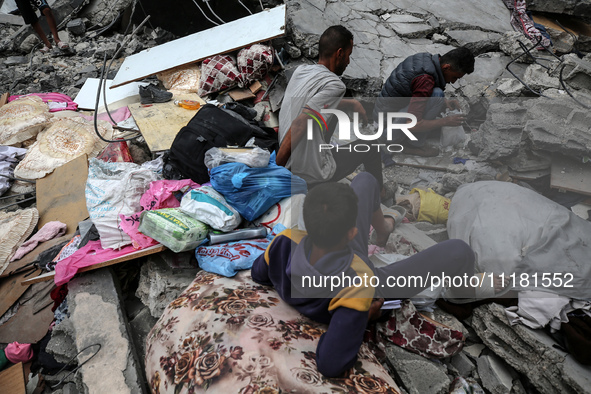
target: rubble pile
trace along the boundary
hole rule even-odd
[[[392,156],[397,165],[383,168],[384,184],[390,191],[390,205],[399,204],[418,188],[435,192],[443,199],[452,199],[460,186],[479,181],[512,182],[545,195],[590,221],[589,167],[591,143],[591,36],[573,33],[555,24],[546,28],[555,46],[540,52],[522,33],[513,31],[504,1],[358,0],[286,0],[286,35],[269,41],[286,64],[275,65],[276,79],[270,73],[237,89],[249,98],[240,102],[254,108],[259,126],[276,127],[278,111],[288,78],[297,66],[317,61],[319,36],[328,26],[342,24],[354,33],[354,47],[350,62],[342,77],[349,95],[370,106],[393,69],[408,56],[422,52],[443,54],[457,47],[468,47],[476,57],[475,71],[447,87],[445,95],[457,98],[466,116],[464,140],[452,146],[442,146],[438,157],[425,158],[402,154]],[[186,290],[199,270],[194,251],[177,253],[155,249],[162,245],[139,232],[120,244],[137,254],[97,270],[79,269],[80,274],[68,282],[55,316],[63,315],[45,339],[37,338],[44,353],[60,364],[76,357],[81,369],[78,374],[42,370],[46,393],[85,392],[156,392],[161,382],[145,376],[148,336],[165,341],[171,333],[151,331],[168,306],[187,302]],[[428,316],[465,334],[464,350],[443,361],[425,358],[393,345],[384,348],[390,375],[404,393],[461,393],[451,387],[472,386],[472,392],[515,393],[591,392],[591,368],[578,363],[547,331],[511,324],[501,304],[489,303],[470,307],[471,316],[460,320],[450,314],[455,310],[429,304],[424,310]],[[0,84],[11,96],[54,91],[76,98],[86,82],[99,77],[106,61],[114,61],[106,78],[114,80],[125,58],[175,40],[175,35],[159,27],[143,26],[133,34],[123,28],[136,1],[57,1],[51,8],[66,28],[60,30],[60,38],[71,46],[69,50],[40,54],[38,40],[31,27],[0,23]],[[149,182],[163,175],[161,151],[152,151],[148,134],[120,145],[122,152],[101,154],[104,144],[92,133],[91,120],[60,120],[53,124],[81,123],[85,125],[92,148],[79,147],[72,138],[64,144],[87,158],[126,155],[138,165],[132,169],[146,178],[126,191],[138,195],[137,208],[114,218],[139,226],[141,211],[155,209],[139,205],[139,197],[147,191]],[[413,254],[450,238],[444,221],[417,221],[415,217],[396,228],[382,253]],[[24,208],[43,210],[42,196],[35,203],[27,196],[42,188],[46,175],[74,157],[51,156],[51,168],[14,170],[15,182],[1,201],[8,213]],[[548,19],[561,17],[580,27],[591,19],[591,3],[566,1],[531,1],[527,8]],[[8,264],[5,273],[0,272],[0,293],[12,302],[0,318],[0,344],[6,339],[1,326],[39,305],[27,304],[22,295],[4,283],[11,270]],[[31,134],[12,142],[43,156],[63,139],[43,131],[38,138]],[[113,209],[83,200],[90,187],[85,180],[97,174],[94,158],[88,173],[81,172],[80,190],[70,193],[92,216]],[[221,93],[202,97],[217,103],[232,103],[235,97],[223,88]],[[91,221],[81,221],[79,239],[92,238]],[[160,83],[154,75],[141,82]],[[151,110],[140,106],[137,95],[134,110]],[[147,241],[146,250],[131,247]],[[177,209],[179,205],[163,205],[156,208]],[[45,124],[53,116],[44,110]],[[274,229],[261,219],[256,224]],[[30,289],[41,289],[41,283],[33,283]],[[580,234],[581,242],[585,243],[589,234]],[[261,2],[270,8],[279,2]],[[105,173],[118,171],[113,164]],[[134,127],[145,127],[136,118]],[[186,376],[174,376],[180,383]],[[439,146],[439,138],[430,142]]]

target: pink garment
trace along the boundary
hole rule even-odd
[[[67,225],[61,222],[57,221],[53,221],[47,223],[32,237],[28,240],[22,244],[10,260],[11,262],[22,258],[25,255],[34,249],[38,244],[63,235],[66,233]]]
[[[8,102],[10,102],[24,96],[38,96],[46,103],[50,106],[49,112],[55,112],[65,110],[74,110],[74,111],[78,109],[78,104],[73,101],[70,97],[64,94],[58,93],[33,93],[25,95],[13,95],[8,98]],[[52,105],[52,103],[57,105]]]
[[[21,363],[25,363],[29,361],[33,358],[33,352],[31,344],[21,344],[17,342],[12,343],[8,344],[4,351],[7,359],[14,364]]]
[[[191,189],[197,188],[201,186],[190,179],[182,180],[161,180],[150,182],[150,188],[141,196],[140,203],[144,210],[154,210],[164,208],[175,208],[180,206],[180,201],[173,195],[179,191],[184,191]],[[132,245],[137,249],[142,249],[157,244],[158,242],[138,231],[140,221],[141,211],[129,216],[119,215],[121,219],[120,226],[123,231],[132,239]]]
[[[126,246],[119,250],[107,249],[103,249],[99,240],[96,241],[91,241],[82,248],[78,250],[70,256],[58,262],[55,267],[55,275],[54,280],[57,286],[67,283],[78,271],[78,269],[104,262],[130,253],[136,251],[131,245]]]
[[[109,111],[112,117],[114,121],[118,123],[123,121],[127,119],[131,116],[131,112],[127,106],[123,106],[113,111]],[[106,112],[104,112],[97,115],[97,119],[102,120],[108,122],[113,125],[113,123]],[[86,115],[81,115],[85,120],[93,121],[94,117]]]

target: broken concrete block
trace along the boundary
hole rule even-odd
[[[513,385],[512,371],[509,368],[501,359],[494,355],[486,355],[478,358],[477,362],[478,368],[478,372],[484,387],[493,394],[509,394]]]
[[[70,319],[66,318],[61,323],[56,325],[52,331],[51,338],[47,344],[46,351],[54,357],[58,362],[65,363],[74,357],[78,351],[76,349],[76,345],[74,341],[74,328]]]
[[[501,34],[490,32],[486,32],[479,30],[451,30],[446,32],[452,40],[456,42],[460,46],[464,46],[471,50],[475,56],[486,52],[498,51],[499,47],[499,42],[502,36]]]
[[[77,18],[72,20],[67,23],[66,27],[70,32],[72,34],[76,36],[83,36],[86,31],[86,27],[83,19],[79,18]]]
[[[28,60],[26,56],[10,56],[4,60],[4,65],[9,66],[11,66],[28,63]]]
[[[103,42],[97,49],[95,53],[94,52],[94,57],[101,60],[103,59],[106,53],[107,59],[112,59],[115,54],[118,48],[118,44],[114,42]]]
[[[551,88],[560,88],[560,83],[558,78],[549,75],[547,69],[538,64],[532,64],[526,69],[525,74],[523,79],[526,84],[532,89],[538,91],[542,89]]]
[[[480,356],[482,352],[486,347],[485,345],[481,344],[474,344],[469,346],[465,346],[463,349],[463,353],[475,360]]]
[[[386,347],[386,355],[388,364],[392,367],[393,372],[409,394],[424,394],[426,393],[439,394],[447,393],[451,381],[447,375],[447,368],[443,365],[394,345]]]
[[[587,0],[578,1],[576,0],[535,0],[537,1],[528,2],[528,9],[535,11],[571,15],[579,17],[591,17],[591,1]]]
[[[422,23],[397,23],[392,26],[393,29],[399,36],[409,38],[416,38],[423,37],[433,32],[434,28],[430,25]]]
[[[434,43],[436,43],[447,44],[448,38],[444,35],[436,33],[434,33],[431,38]]]
[[[161,253],[148,256],[148,261],[141,266],[140,279],[136,295],[149,309],[153,317],[159,318],[168,304],[177,298],[193,280],[198,270],[193,269],[174,271],[167,263]]]
[[[532,63],[533,61],[530,56],[525,55],[523,51],[518,42],[519,41],[524,44],[529,48],[531,46],[531,42],[521,33],[513,31],[508,31],[500,38],[499,43],[499,47],[501,51],[512,58],[516,58],[520,56],[517,60],[517,62],[528,63]]]
[[[486,345],[491,350],[517,371],[527,376],[528,380],[542,393],[591,393],[591,367],[578,364],[570,355],[553,347],[555,343],[544,331],[531,329],[519,324],[512,326],[508,321],[503,307],[497,304],[492,303],[475,308],[472,319],[472,326]]]
[[[497,160],[511,157],[517,155],[522,141],[523,128],[526,122],[527,109],[516,102],[509,104],[503,104],[497,103],[491,104],[488,110],[486,120],[480,127],[477,132],[472,133],[468,146],[471,151],[482,159],[487,160]]]
[[[429,222],[418,222],[414,224],[416,228],[422,231],[433,240],[438,243],[449,239],[447,232],[446,225],[442,224],[433,224]]]
[[[38,44],[40,40],[39,39],[35,34],[30,34],[24,39],[20,45],[19,50],[21,52],[26,53],[30,53],[33,49],[34,46]],[[41,44],[40,46],[37,48],[41,48]]]
[[[515,78],[504,78],[499,81],[499,85],[496,87],[496,91],[501,95],[507,97],[516,97],[520,96],[525,86]]]
[[[471,372],[476,368],[475,364],[469,358],[464,351],[463,351],[453,356],[450,360],[450,364],[458,371],[461,376],[466,377],[470,376]]]
[[[559,77],[561,71],[564,66],[564,70],[562,72],[563,79],[567,84],[569,88],[591,90],[591,56],[587,55],[582,60],[573,54],[563,56],[563,63],[557,63],[555,69],[549,74],[554,77]],[[562,85],[559,86],[562,90]]]
[[[83,383],[85,387],[85,392],[110,393],[142,393],[142,373],[136,352],[130,337],[125,314],[122,308],[120,290],[111,269],[102,269],[88,272],[71,280],[68,285],[69,291],[67,298],[77,351],[81,351],[90,345],[101,344],[101,350],[89,361],[80,368]],[[82,362],[95,352],[97,347],[93,346],[78,356],[78,361]]]

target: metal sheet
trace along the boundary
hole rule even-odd
[[[286,6],[282,5],[272,9],[264,11],[169,42],[146,50],[126,58],[119,70],[113,82],[112,88],[145,78],[151,75],[180,66],[196,62],[215,55],[225,53],[253,44],[285,35],[285,22]]]

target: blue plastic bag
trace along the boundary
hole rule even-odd
[[[307,185],[303,179],[294,175],[284,167],[275,164],[275,152],[270,157],[268,166],[263,168],[251,168],[244,164],[238,163],[229,163],[221,165],[210,170],[211,183],[215,190],[222,194],[230,205],[234,208],[248,221],[252,221],[262,215],[272,206],[281,200],[294,194],[307,193]]]
[[[250,269],[257,258],[264,253],[267,247],[276,235],[286,229],[282,224],[277,224],[266,238],[245,240],[208,246],[200,246],[195,251],[195,255],[200,266],[203,270],[230,277],[234,276],[238,270]]]

